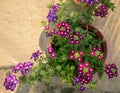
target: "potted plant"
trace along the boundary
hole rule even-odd
[[[46,51],[42,51],[42,52],[39,50],[33,53],[30,59],[32,59],[35,61],[33,66],[33,62],[28,62],[20,63],[13,67],[12,68],[12,72],[16,74],[20,70],[22,75],[19,77],[19,81],[24,82],[32,83],[33,84],[34,82],[43,80],[47,82],[48,83],[50,83],[51,77],[55,77],[55,76],[59,77],[62,81],[67,83],[69,86],[73,86],[78,85],[80,89],[80,91],[82,91],[88,86],[95,89],[97,81],[101,79],[104,72],[105,73],[106,73],[110,79],[118,76],[118,69],[116,65],[114,63],[108,64],[109,60],[110,51],[109,44],[106,37],[101,29],[97,26],[92,24],[93,18],[95,16],[106,17],[108,13],[108,9],[112,9],[114,8],[114,4],[110,2],[110,0],[105,1],[103,0],[67,0],[67,1],[63,3],[62,0],[59,0],[60,2],[56,4],[53,4],[49,6],[50,10],[47,17],[47,22],[42,20],[42,24],[45,26],[44,31],[45,33],[46,31],[46,37],[48,37],[48,42],[45,47],[47,46],[47,47]],[[15,88],[18,81],[14,75],[8,75],[4,81],[4,85],[6,89],[14,91],[14,87]],[[94,77],[96,75],[100,78],[96,80]],[[77,2],[77,6],[73,1]]]

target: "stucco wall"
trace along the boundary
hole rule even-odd
[[[0,77],[1,75],[0,79],[0,93],[11,93],[6,91],[5,90],[3,86],[2,88],[2,83],[6,73],[9,69],[7,68],[11,65],[15,65],[16,63],[21,62],[28,61],[31,55],[31,53],[39,49],[40,49],[40,43],[44,42],[44,39],[40,41],[40,35],[43,30],[43,27],[41,27],[40,22],[45,19],[48,12],[47,5],[53,1],[54,0],[0,0]],[[100,26],[105,32],[107,34],[111,44],[111,54],[112,56],[110,62],[114,62],[120,67],[119,61],[120,59],[120,39],[119,41],[120,33],[120,0],[112,0],[116,5],[116,9],[114,13],[112,12],[106,17],[108,18],[99,19],[101,18],[95,18],[95,22],[94,23]],[[62,93],[73,93],[72,90],[69,92],[65,92],[66,88],[65,90],[66,85],[62,83],[58,80],[55,81],[58,81],[52,84],[54,85],[51,85],[53,89],[52,90],[50,86],[45,86],[45,85],[41,83],[33,86],[28,85],[19,85],[16,93]],[[104,75],[104,78],[98,84],[98,89],[94,91],[86,90],[85,93],[120,93],[120,86],[119,81],[120,83],[120,77],[119,75],[117,79],[107,80],[106,80]],[[74,93],[79,93],[79,91],[75,89]],[[68,90],[70,90],[69,87]],[[44,92],[41,91],[44,90]]]

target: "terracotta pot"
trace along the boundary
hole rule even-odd
[[[96,34],[99,39],[100,37],[100,41],[101,40],[105,39],[105,42],[102,43],[104,54],[104,63],[109,62],[110,58],[110,53],[111,55],[110,50],[110,46],[109,41],[106,35],[103,30],[102,30],[97,26],[94,24],[91,25],[87,26],[89,25],[84,25],[83,28],[87,28],[89,31],[94,32],[96,30],[95,34]]]
[[[97,31],[95,33],[98,37],[99,39],[100,37],[100,41],[101,40],[105,39],[105,42],[102,43],[104,54],[104,63],[109,62],[110,58],[110,53],[111,55],[110,50],[110,46],[109,41],[106,35],[103,30],[102,30],[97,26],[94,24],[90,25],[89,26],[87,25],[83,25],[83,28],[85,28],[92,32],[94,32],[95,28]],[[51,46],[51,42],[50,38],[47,38],[47,46],[46,44],[47,47]]]

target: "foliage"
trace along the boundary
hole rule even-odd
[[[48,21],[42,21],[41,24],[45,27],[44,31],[46,32],[46,35],[50,41],[51,45],[47,48],[45,52],[38,51],[33,53],[30,59],[34,59],[34,66],[32,67],[33,63],[29,62],[27,66],[25,61],[23,66],[22,63],[18,64],[18,65],[13,67],[12,72],[16,73],[20,70],[21,70],[23,74],[19,78],[20,82],[33,84],[37,81],[45,81],[48,85],[51,81],[51,77],[57,77],[61,78],[62,81],[67,83],[69,86],[78,84],[80,87],[81,92],[85,89],[85,85],[88,84],[88,86],[94,89],[96,88],[96,85],[97,81],[92,80],[93,76],[96,74],[98,75],[99,79],[101,79],[105,71],[109,76],[109,78],[111,78],[118,75],[117,70],[117,68],[115,64],[110,65],[106,67],[105,63],[104,50],[103,43],[106,42],[104,37],[100,39],[97,34],[98,33],[98,29],[94,28],[94,27],[90,26],[93,21],[93,17],[97,15],[97,16],[106,17],[107,13],[109,9],[114,10],[115,7],[113,3],[112,4],[110,0],[102,0],[98,2],[91,5],[88,3],[83,2],[79,3],[79,6],[74,3],[73,0],[67,0],[63,4],[63,0],[59,0],[59,3],[47,6],[51,9],[50,10],[47,17]],[[106,72],[109,70],[110,73]],[[92,31],[90,28],[92,27]],[[111,73],[115,73],[111,75]]]

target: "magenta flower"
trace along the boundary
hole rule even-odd
[[[102,60],[104,58],[100,55],[96,56],[98,57],[98,60]]]
[[[46,27],[45,25],[45,30],[50,30],[50,26],[48,24]]]
[[[18,63],[17,65],[12,67],[12,72],[16,73],[23,68],[23,64],[22,63]]]
[[[19,71],[21,71],[22,76],[23,75],[27,75],[29,71],[30,68],[32,68],[33,64],[32,62],[26,62],[22,63],[19,63],[15,66],[12,67],[12,72],[17,73]]]
[[[84,0],[85,3],[89,5],[93,5],[100,2],[102,0]]]
[[[118,70],[117,66],[113,63],[111,64],[106,65],[105,70],[106,73],[110,79],[114,77],[117,77],[118,75]]]
[[[55,53],[52,47],[53,46],[51,46],[47,48],[47,52],[49,53],[51,58],[56,58],[56,51]]]
[[[73,34],[69,34],[70,44],[80,44],[80,40],[84,39],[83,38],[83,36],[79,33],[81,32],[76,32]],[[76,38],[77,38],[77,39],[76,40]]]
[[[8,90],[14,91],[15,88],[18,83],[18,78],[17,80],[15,75],[8,75],[5,79],[4,84],[3,84],[7,91]]]
[[[58,32],[56,34],[63,37],[67,36],[70,32],[71,30],[70,25],[69,27],[68,23],[64,22],[61,22],[57,24],[57,26]]]
[[[34,61],[36,61],[42,53],[41,51],[37,50],[36,52],[32,53],[32,57],[31,55],[30,59],[34,59]]]
[[[106,5],[100,5],[95,11],[95,16],[105,17],[108,13],[108,10]]]
[[[56,52],[52,52],[51,54],[51,58],[56,58]]]
[[[21,70],[22,75],[28,75],[30,69],[32,68],[33,64],[32,62],[24,62],[23,64],[23,68]]]
[[[79,64],[78,69],[78,74],[76,78],[74,79],[73,84],[74,85],[79,84],[83,85],[81,87],[80,85],[80,90],[82,91],[86,88],[84,87],[83,86],[84,84],[88,84],[92,79],[93,76],[92,71],[93,73],[93,68],[90,68],[90,64],[88,62],[84,62],[86,63]]]
[[[100,47],[95,46],[91,48],[93,49],[90,51],[90,56],[97,56],[98,60],[102,60],[103,59],[103,55],[101,54],[102,50],[102,48]]]
[[[53,48],[52,47],[48,47],[47,50],[48,53],[52,53],[53,52]]]
[[[91,51],[90,54],[90,56],[95,56],[95,51]]]
[[[84,56],[84,52],[83,51],[77,52],[74,51],[76,50],[71,50],[70,53],[70,57],[69,55],[70,60],[75,59],[77,59],[78,62],[82,62],[82,56]]]

